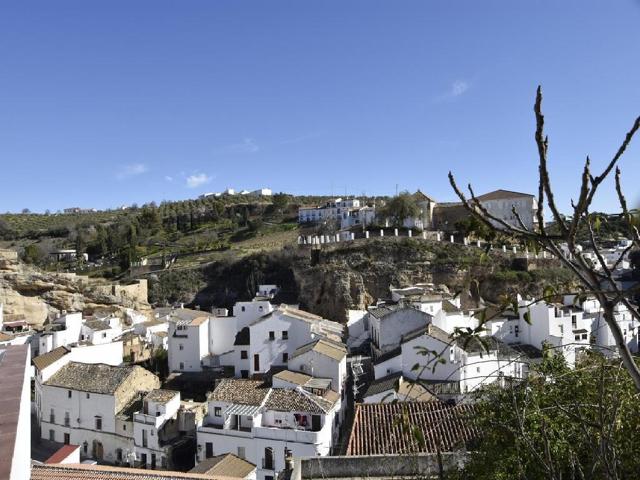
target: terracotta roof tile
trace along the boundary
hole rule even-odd
[[[218,384],[214,390],[209,396],[209,401],[218,401],[237,404],[261,406],[270,389],[265,386],[263,382],[258,380],[236,379],[222,379]]]
[[[73,479],[112,480],[187,480],[191,479],[195,480],[199,479],[206,480],[221,480],[229,478],[220,475],[214,476],[195,473],[188,473],[169,471],[139,469],[99,465],[77,464],[41,465],[33,464],[31,471],[31,480],[69,480]]]
[[[53,375],[44,385],[70,389],[101,394],[113,394],[118,387],[129,378],[135,369],[140,369],[143,367],[133,366],[123,366],[119,367],[103,364],[87,364],[76,362],[70,362]]]
[[[310,393],[298,390],[282,389],[272,389],[265,405],[265,410],[270,410],[290,412],[304,412],[320,414],[328,412],[335,402],[317,396]]]
[[[231,453],[212,457],[204,460],[190,470],[190,473],[198,473],[210,475],[222,475],[228,478],[234,478],[243,479],[257,469],[255,465]]]
[[[32,362],[37,369],[41,371],[55,362],[70,352],[70,349],[64,346],[60,346],[46,353],[33,358]]]
[[[354,421],[347,449],[347,455],[374,455],[420,453],[435,453],[439,447],[441,451],[453,451],[475,437],[477,433],[472,423],[473,406],[465,404],[452,406],[439,402],[406,402],[398,403],[356,404]],[[424,441],[422,445],[417,441],[414,431],[415,427],[421,431]]]

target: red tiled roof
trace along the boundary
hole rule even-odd
[[[373,404],[356,404],[355,416],[346,455],[374,455],[420,453],[434,453],[438,451],[450,451],[462,446],[477,435],[471,419],[474,410],[471,405],[463,404],[452,406],[436,401],[428,402],[381,403]],[[418,441],[415,431],[420,431],[424,441]]]
[[[33,464],[31,471],[31,480],[60,480],[81,479],[104,480],[195,480],[203,479],[214,480],[230,479],[230,477],[178,472],[172,471],[150,470],[107,466],[103,465],[75,464],[41,465]]]
[[[64,445],[50,457],[45,461],[45,464],[58,464],[70,456],[75,450],[81,448],[77,445]]]
[[[17,430],[20,414],[30,414],[21,410],[22,391],[25,379],[28,374],[26,368],[29,351],[28,345],[6,347],[0,355],[0,390],[2,397],[0,401],[1,406],[0,411],[0,478],[10,478],[15,449],[19,449],[23,446],[16,443]]]

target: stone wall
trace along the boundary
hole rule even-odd
[[[125,406],[140,392],[147,392],[160,387],[160,381],[158,377],[144,368],[134,365],[132,374],[127,379],[115,392],[115,408],[117,413]]]
[[[404,478],[410,477],[431,478],[438,478],[440,469],[437,454],[418,454],[414,455],[388,455],[315,457],[296,460],[291,480],[304,480],[333,478],[338,479]],[[442,470],[445,472],[454,470],[463,465],[469,455],[465,452],[449,452],[441,454]]]

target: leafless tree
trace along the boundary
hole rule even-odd
[[[450,171],[449,178],[452,187],[469,212],[490,228],[511,235],[519,241],[551,253],[573,272],[583,289],[579,294],[595,296],[602,306],[604,318],[612,333],[621,359],[636,387],[640,392],[640,370],[634,361],[621,329],[615,318],[614,309],[620,303],[626,306],[636,320],[640,320],[640,313],[631,300],[631,295],[637,288],[623,289],[617,283],[613,275],[622,260],[633,248],[640,248],[640,234],[628,206],[621,184],[621,175],[618,163],[640,126],[640,116],[636,119],[619,148],[604,170],[598,175],[593,175],[589,157],[585,161],[581,177],[581,185],[577,202],[571,201],[572,215],[570,220],[561,214],[554,197],[548,166],[548,138],[544,133],[544,117],[542,113],[542,92],[538,86],[534,109],[536,120],[535,140],[539,158],[539,174],[537,228],[528,228],[514,207],[512,211],[516,220],[515,226],[491,214],[478,200],[471,185],[467,186],[470,194],[466,196],[458,186],[453,175]],[[612,267],[608,266],[596,240],[599,220],[590,210],[595,194],[615,168],[615,184],[622,215],[631,243]],[[577,240],[578,232],[586,230],[590,246],[597,256],[598,269],[585,257]],[[545,206],[550,210],[558,232],[547,230],[544,221],[544,211]],[[560,244],[566,244],[569,255],[563,254]]]

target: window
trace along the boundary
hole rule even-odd
[[[122,449],[118,448],[116,451],[116,457],[118,462],[122,462]]]
[[[179,344],[179,349],[180,351],[184,350],[184,348],[183,344]]]
[[[211,442],[207,442],[205,446],[205,458],[211,458],[214,456],[213,453],[213,445]]]
[[[66,393],[68,393],[68,398],[72,398],[72,391],[70,390]]]
[[[287,363],[288,361],[288,353],[286,352],[285,351],[282,355],[282,359],[283,363]]]
[[[288,331],[282,331],[282,338],[283,340],[287,340],[288,338]]]
[[[274,339],[275,341],[275,332],[273,331],[269,331],[269,340],[273,341]]]
[[[517,324],[514,328],[514,332],[516,339],[519,335],[519,327]]]
[[[123,431],[126,431],[126,424],[123,424]]]
[[[241,309],[242,312],[246,311],[245,310],[245,306],[242,306]]]
[[[49,432],[49,440],[51,441],[55,441],[55,431],[52,429],[50,429]]]
[[[240,356],[241,359],[248,359],[248,352],[246,350],[242,350]]]
[[[243,378],[245,379],[249,377],[249,371],[247,370],[241,370],[241,378]]]
[[[263,468],[269,470],[273,470],[274,468],[274,461],[273,448],[269,447],[266,447],[264,451]]]
[[[50,423],[55,423],[55,413],[53,407],[50,411]]]
[[[102,338],[106,338],[107,334],[106,336],[106,332],[105,332],[103,333],[102,334]]]
[[[67,427],[71,426],[70,425],[70,417],[69,412],[65,412],[64,425]]]
[[[70,434],[68,433],[64,433],[64,438],[63,442],[65,445],[69,445],[70,443]]]
[[[184,370],[184,362],[180,362],[179,364],[179,368],[180,370]]]
[[[95,418],[95,429],[98,430],[102,430],[102,418],[97,416]]]
[[[214,410],[214,414],[216,417],[220,417],[221,415],[221,407],[215,407]]]
[[[243,459],[245,459],[246,454],[245,451],[245,447],[240,447],[240,445],[237,449],[237,456]]]
[[[304,372],[306,367],[305,366],[303,363],[299,368],[300,368],[300,371]]]
[[[90,398],[90,394],[88,393],[86,393],[86,398],[89,399]]]

